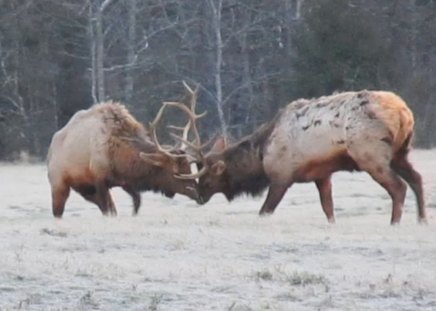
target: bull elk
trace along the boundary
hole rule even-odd
[[[64,127],[54,134],[49,149],[47,160],[48,174],[52,195],[52,211],[54,216],[59,218],[63,215],[65,203],[72,188],[87,200],[96,204],[104,215],[111,214],[116,215],[116,209],[108,189],[119,186],[133,198],[134,214],[138,212],[141,202],[140,191],[151,190],[172,197],[177,193],[198,201],[197,185],[194,179],[180,179],[177,175],[185,175],[190,173],[190,163],[185,152],[179,148],[169,148],[159,145],[156,134],[156,128],[166,107],[170,105],[166,103],[162,106],[148,130],[133,117],[124,106],[118,103],[109,102],[93,106],[89,109],[77,112]]]
[[[426,222],[422,181],[420,174],[415,170],[408,159],[414,129],[414,119],[411,111],[400,97],[393,93],[384,91],[365,91],[340,93],[313,99],[300,99],[292,102],[279,112],[272,121],[263,125],[252,134],[227,147],[221,139],[217,141],[211,151],[204,155],[200,154],[202,173],[199,180],[198,190],[203,202],[207,202],[214,193],[222,192],[230,200],[241,194],[258,195],[269,186],[267,197],[260,210],[261,215],[273,213],[289,187],[294,183],[315,182],[323,210],[330,224],[335,222],[332,194],[331,175],[337,171],[365,171],[388,192],[392,200],[391,225],[400,222],[407,187],[404,181],[411,187],[415,194],[418,208],[418,221]]]

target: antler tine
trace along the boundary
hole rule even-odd
[[[200,145],[193,145],[195,144],[191,142],[176,134],[172,133],[170,133],[170,136],[179,141],[180,141],[184,143],[190,148],[196,151],[200,151],[202,150],[212,143],[215,136],[214,136],[205,143],[204,143]]]
[[[166,105],[177,107],[187,113],[190,119],[188,123],[193,130],[193,131],[195,138],[196,143],[199,145],[201,144],[201,141],[199,133],[195,121],[200,118],[205,116],[207,113],[206,111],[200,114],[195,114],[195,111],[193,111],[186,106],[178,102],[165,102]],[[185,144],[187,140],[187,131],[186,133],[186,137],[184,136],[183,137]],[[190,129],[186,126],[184,129],[184,133],[185,135],[185,130],[188,129],[188,130]]]
[[[170,133],[170,136],[179,141],[183,143],[188,147],[194,150],[199,150],[200,148],[193,143],[176,134],[172,133]]]
[[[207,112],[202,113],[204,114],[196,115],[196,109],[198,94],[199,89],[199,85],[198,84],[196,85],[194,90],[184,81],[182,81],[183,84],[190,94],[191,94],[190,109],[192,112],[196,117],[193,121],[194,121],[192,125],[192,126],[196,141],[199,143],[200,142],[200,138],[195,122],[196,119],[203,117],[206,113]]]
[[[164,102],[165,106],[171,106],[176,107],[185,112],[188,116],[189,120],[185,127],[168,126],[171,128],[182,131],[182,136],[177,135],[173,133],[170,133],[171,136],[180,142],[185,147],[184,149],[188,148],[192,150],[195,154],[191,154],[197,161],[201,161],[203,164],[203,168],[199,172],[191,174],[179,174],[174,176],[181,179],[194,179],[198,178],[206,173],[208,168],[204,157],[201,151],[205,147],[201,145],[201,140],[200,135],[198,129],[196,125],[196,121],[207,114],[206,111],[200,114],[195,113],[199,88],[198,84],[194,89],[189,86],[185,81],[181,81],[191,96],[189,107],[183,103],[177,102]],[[189,141],[188,138],[189,131],[192,127],[194,137],[193,142]]]
[[[202,147],[199,133],[196,124],[196,120],[204,116],[208,112],[204,112],[200,114],[195,113],[196,104],[199,87],[197,85],[194,90],[184,81],[183,82],[185,87],[191,95],[190,109],[184,104],[177,102],[164,102],[156,115],[155,119],[151,122],[149,124],[150,135],[154,143],[159,151],[171,157],[186,157],[186,154],[176,154],[170,153],[176,148],[168,149],[162,147],[158,140],[157,133],[157,126],[163,116],[165,109],[169,106],[177,107],[189,115],[189,120],[184,127],[168,126],[171,128],[182,131],[182,137],[170,132],[170,134],[182,143],[182,149],[191,148],[195,153],[193,156],[204,163],[204,159],[201,150]],[[190,179],[197,178],[200,171],[196,174],[175,175],[182,179]],[[189,131],[192,126],[195,138],[195,144],[188,140]],[[203,175],[205,172],[202,172]]]
[[[178,108],[186,112],[190,117],[193,121],[194,121],[206,115],[207,113],[207,111],[204,112],[200,114],[195,114],[195,111],[193,111],[190,109],[185,105],[179,102],[164,102],[164,105],[173,106]]]
[[[150,123],[150,127],[155,128],[158,123],[162,117],[167,105],[166,106],[165,101],[163,104],[156,115],[155,119],[151,122]]]
[[[195,113],[195,105],[197,97],[198,89],[198,85],[197,85],[195,90],[191,90],[193,89],[183,80],[182,82],[184,86],[192,96],[191,97],[191,111]],[[171,128],[176,129],[182,131],[182,136],[184,140],[183,142],[182,140],[182,149],[185,149],[183,144],[184,143],[188,140],[189,132],[193,122],[192,123],[190,119],[185,126],[184,128],[180,127],[170,126]]]
[[[182,136],[183,140],[179,142],[181,142],[180,148],[183,150],[186,150],[186,145],[185,141],[188,141],[189,131],[191,126],[191,122],[190,119],[184,127],[181,127],[169,125],[168,128],[180,131],[182,132]],[[174,133],[170,133],[171,136]]]
[[[151,133],[151,137],[152,139],[159,151],[171,157],[174,157],[178,155],[171,154],[171,149],[169,150],[162,147],[159,142],[157,137],[156,130],[157,125],[160,121],[166,108],[168,105],[165,103],[163,103],[162,107],[161,107],[156,115],[155,119],[151,122],[149,124],[149,128]]]
[[[190,94],[197,94],[198,90],[198,85],[196,85],[195,91],[193,90],[192,89],[186,82],[186,81],[183,80],[182,82],[183,84]]]
[[[208,171],[208,167],[207,166],[203,166],[201,170],[196,173],[188,174],[181,174],[175,175],[176,178],[181,179],[188,180],[200,178],[202,176]]]

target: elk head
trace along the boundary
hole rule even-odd
[[[219,137],[215,142],[212,148],[206,155],[201,157],[198,163],[198,169],[200,173],[198,183],[198,191],[202,204],[207,203],[214,194],[219,192],[226,193],[227,184],[226,171],[226,164],[223,151],[226,149],[227,145],[226,141],[224,137]]]
[[[153,152],[140,152],[140,158],[148,164],[155,168],[160,170],[157,178],[165,184],[165,194],[170,197],[174,196],[175,192],[185,195],[199,203],[201,202],[197,190],[196,176],[191,176],[191,164],[193,159],[190,154],[186,152],[184,146],[165,147],[160,144],[156,133],[156,129],[158,124],[162,118],[164,112],[167,107],[178,107],[189,114],[191,113],[187,107],[180,103],[168,102],[164,102],[153,122],[149,123],[149,132],[154,148]],[[182,139],[187,141],[187,135],[192,124],[190,119],[185,127],[181,128],[184,132]]]
[[[185,86],[191,94],[192,98],[190,108],[178,102],[171,102],[165,104],[176,107],[186,112],[190,119],[189,124],[194,136],[193,140],[189,141],[186,134],[183,137],[173,134],[170,134],[177,140],[181,142],[182,146],[191,156],[191,161],[197,165],[197,172],[189,174],[180,174],[176,178],[185,179],[190,179],[194,178],[198,180],[197,188],[199,193],[199,198],[198,203],[201,204],[208,202],[212,195],[218,192],[224,192],[226,195],[226,180],[225,175],[226,165],[224,159],[224,155],[222,152],[227,147],[225,137],[218,138],[210,151],[205,156],[203,150],[212,142],[210,141],[202,145],[196,122],[199,118],[203,117],[206,113],[199,114],[195,113],[197,88],[194,92],[190,87],[185,84]],[[187,132],[184,129],[184,135]]]

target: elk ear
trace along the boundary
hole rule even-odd
[[[224,161],[221,160],[213,164],[211,168],[213,173],[216,175],[222,175],[226,168],[226,163],[225,165]]]
[[[210,151],[213,152],[219,152],[224,150],[227,146],[227,142],[225,138],[226,137],[221,136],[216,139],[216,140]]]
[[[140,152],[140,158],[145,161],[145,162],[154,166],[163,167],[165,163],[165,159],[163,154],[157,153],[149,153],[151,154]]]

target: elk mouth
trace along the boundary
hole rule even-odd
[[[185,189],[184,194],[190,198],[191,199],[195,201],[199,204],[203,204],[203,201],[201,197],[198,192],[197,188],[193,186],[185,186]]]
[[[197,204],[202,205],[203,205],[209,202],[211,198],[211,196],[206,196],[199,194],[199,196],[197,200]]]
[[[200,195],[196,201],[198,203],[196,204],[203,205],[208,202],[206,201],[208,200],[206,200],[201,196]]]

